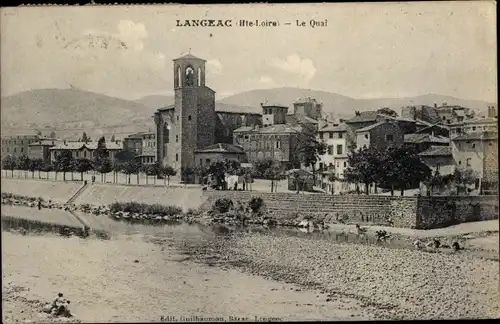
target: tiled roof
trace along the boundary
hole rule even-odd
[[[432,136],[431,134],[423,133],[416,133],[412,134],[408,134],[404,135],[404,142],[407,143],[412,143],[416,144],[421,143],[449,143],[449,138],[441,136]]]
[[[175,105],[173,104],[169,105],[167,105],[167,106],[156,109],[159,111],[163,111],[170,110],[175,108]]]
[[[307,97],[305,98],[300,98],[295,101],[294,104],[301,104],[313,102],[318,103],[315,98]]]
[[[174,61],[180,60],[183,59],[192,59],[204,61],[206,60],[202,59],[201,59],[189,53],[190,54],[187,54],[173,60]]]
[[[476,132],[474,133],[469,133],[460,135],[452,139],[453,141],[457,141],[466,140],[464,141],[471,140],[497,140],[498,138],[498,133],[490,132]]]
[[[276,107],[289,108],[289,106],[278,102],[264,102],[263,104],[262,102],[262,107]]]
[[[236,145],[225,143],[217,143],[195,151],[197,153],[239,153],[244,154],[244,151],[242,147]]]
[[[360,112],[360,115],[356,115],[345,122],[349,123],[366,122],[372,121],[375,121],[378,115],[378,112],[376,111],[363,111],[365,112]]]
[[[87,142],[89,143],[81,142],[59,142],[58,144],[51,148],[49,149],[54,150],[77,150],[82,149],[85,147],[90,150],[95,150],[97,147],[98,142]],[[123,149],[123,145],[122,142],[106,142],[106,149],[111,150],[119,150]]]
[[[476,124],[493,123],[498,123],[498,119],[496,118],[491,117],[487,117],[485,118],[477,118],[466,120],[465,119],[464,124]]]
[[[367,126],[360,129],[356,130],[356,132],[363,132],[371,130],[386,123],[386,121],[382,121],[377,123],[376,123],[372,125]]]
[[[431,147],[426,150],[418,154],[421,156],[451,156],[452,154],[452,150],[450,146],[431,146]]]
[[[318,124],[318,121],[312,118],[299,114],[297,115],[293,114],[291,115],[287,115],[287,122],[294,124]]]
[[[51,139],[43,139],[36,142],[30,144],[27,146],[51,146],[56,145],[61,142],[62,142],[61,140]]]
[[[342,123],[338,125],[327,125],[318,131],[321,132],[344,132],[348,131],[348,125],[344,123]]]
[[[254,128],[251,126],[243,126],[241,127],[240,127],[234,130],[233,133],[240,132],[248,132],[253,130]]]
[[[217,102],[216,104],[215,102],[215,111],[218,113],[232,113],[245,114],[262,115],[261,108],[262,107],[255,107],[245,106],[235,105]]]

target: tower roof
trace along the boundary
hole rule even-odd
[[[190,54],[187,54],[173,60],[174,61],[186,59],[196,60],[203,61],[205,62],[206,60],[199,58],[194,56],[189,53]]]

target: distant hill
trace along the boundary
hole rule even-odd
[[[220,102],[228,104],[235,104],[253,107],[260,113],[260,103],[265,102],[266,98],[270,102],[283,104],[290,107],[289,113],[293,112],[293,102],[299,98],[304,97],[311,97],[323,103],[323,113],[336,117],[346,118],[352,116],[356,110],[360,111],[375,110],[384,107],[390,108],[400,114],[402,106],[412,105],[426,105],[433,106],[435,102],[439,107],[444,101],[449,105],[458,105],[471,108],[475,110],[479,113],[485,113],[488,105],[494,104],[483,101],[475,100],[466,100],[453,97],[435,94],[404,98],[355,99],[341,95],[324,91],[319,91],[296,88],[275,88],[277,89],[254,90],[240,93],[222,99]]]
[[[130,133],[155,128],[152,116],[156,109],[173,103],[173,96],[158,95],[148,96],[132,101],[116,98],[101,94],[75,89],[39,89],[15,94],[1,99],[1,134],[31,133],[41,129],[45,135],[55,129],[57,136],[72,138],[80,136],[84,131],[92,137],[115,134],[115,138],[122,138]],[[471,108],[482,114],[491,103],[474,100],[467,100],[435,94],[406,98],[354,99],[334,93],[296,88],[277,88],[273,89],[247,91],[221,99],[216,104],[216,110],[221,111],[240,111],[261,113],[260,104],[265,101],[283,104],[290,107],[289,113],[293,112],[293,102],[299,98],[308,96],[314,98],[323,103],[323,112],[333,118],[347,118],[353,115],[356,110],[362,111],[373,110],[384,107],[388,107],[400,113],[402,106],[411,105],[441,105],[444,101],[450,105],[459,105]]]
[[[157,109],[174,103],[174,97],[172,96],[158,95],[149,95],[151,96],[146,96],[136,100],[134,102],[141,104],[149,108],[153,109]]]

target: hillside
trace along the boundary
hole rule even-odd
[[[136,100],[133,101],[140,104],[141,104],[145,106],[154,110],[174,103],[174,97],[170,96],[160,95],[149,95],[151,96],[146,96]]]
[[[41,129],[46,136],[54,129],[58,136],[68,138],[79,137],[84,131],[92,137],[115,134],[116,138],[122,138],[131,133],[155,128],[152,116],[156,109],[173,103],[173,97],[162,95],[147,96],[134,101],[126,100],[77,89],[38,89],[9,96],[1,99],[1,135],[25,133],[31,133]],[[260,103],[265,101],[283,104],[290,107],[289,113],[293,112],[292,103],[299,98],[309,96],[315,98],[324,104],[323,112],[333,118],[347,118],[353,115],[356,110],[363,111],[388,107],[400,113],[402,105],[432,105],[446,102],[451,105],[459,105],[472,108],[483,114],[490,103],[474,100],[467,100],[435,94],[406,98],[356,99],[328,92],[293,88],[275,88],[277,89],[254,90],[241,93],[221,99],[216,104],[216,109],[220,111],[240,111],[261,113]]]
[[[466,100],[442,95],[432,94],[414,97],[402,98],[355,99],[333,93],[322,91],[309,90],[296,88],[275,88],[277,89],[256,90],[248,91],[224,98],[219,102],[230,104],[236,104],[254,107],[258,110],[261,102],[265,101],[281,103],[290,107],[289,112],[293,112],[293,103],[297,98],[310,96],[323,103],[323,112],[332,116],[346,118],[352,116],[355,110],[363,111],[372,110],[384,107],[388,107],[400,113],[402,106],[411,105],[426,105],[433,106],[435,103],[440,105],[444,102],[450,105],[459,105],[471,108],[475,110],[479,113],[484,113],[491,103],[475,100]]]

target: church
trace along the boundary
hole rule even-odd
[[[175,95],[174,104],[157,109],[153,116],[156,127],[157,148],[156,159],[163,165],[168,165],[174,168],[181,177],[182,181],[189,182],[193,179],[184,179],[182,171],[200,164],[196,160],[196,152],[220,144],[233,144],[233,131],[243,126],[257,126],[262,124],[262,114],[253,112],[252,108],[240,106],[232,106],[215,102],[215,91],[206,85],[206,60],[188,54],[173,60],[174,91]],[[239,148],[232,145],[223,146],[239,150]],[[238,152],[226,152],[231,155]]]

